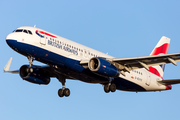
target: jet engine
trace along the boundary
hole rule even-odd
[[[29,82],[37,84],[42,84],[46,85],[49,84],[50,80],[50,76],[47,75],[47,73],[45,73],[45,71],[39,69],[33,66],[32,66],[30,69],[28,65],[25,65],[21,66],[19,73],[21,78]]]
[[[108,61],[102,58],[98,57],[93,57],[95,58],[91,58],[88,64],[89,69],[93,72],[102,76],[109,77],[118,77],[120,73],[116,67]]]

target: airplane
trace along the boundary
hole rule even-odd
[[[180,83],[180,79],[174,79],[164,80],[163,76],[165,64],[170,63],[177,66],[176,62],[180,61],[180,53],[167,54],[169,49],[170,39],[164,36],[160,40],[155,47],[149,56],[134,57],[126,58],[116,58],[98,51],[75,42],[54,34],[38,28],[34,27],[27,26],[23,26],[18,28],[11,33],[7,35],[6,40],[7,44],[15,51],[24,56],[28,57],[29,64],[23,65],[17,70],[9,70],[12,60],[12,56],[4,68],[4,72],[13,73],[19,74],[22,79],[32,83],[46,85],[50,84],[50,79],[53,77],[57,78],[62,85],[62,88],[58,90],[59,97],[68,97],[70,94],[70,90],[64,86],[67,79],[73,80],[77,80],[89,83],[95,83],[103,85],[105,93],[114,92],[117,90],[136,92],[161,91],[171,90],[172,86],[171,85]],[[41,66],[32,64],[34,60],[41,62],[45,64]]]

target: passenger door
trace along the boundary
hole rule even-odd
[[[149,86],[151,81],[151,75],[147,70],[147,76],[146,85]]]
[[[46,39],[45,34],[44,36],[40,38],[40,42],[41,44],[46,45]]]

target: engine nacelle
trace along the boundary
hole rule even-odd
[[[30,70],[28,65],[24,65],[22,66],[21,67],[19,73],[21,78],[29,82],[37,84],[45,84],[45,85],[49,84],[50,80],[50,78],[44,71],[37,69],[39,68],[34,67],[30,68],[32,69]]]
[[[88,64],[88,66],[91,71],[103,76],[110,77],[118,77],[120,73],[116,67],[112,64],[106,60],[102,58],[98,57],[99,58],[93,57],[95,58],[91,58]]]

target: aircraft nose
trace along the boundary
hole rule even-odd
[[[15,40],[12,33],[8,34],[10,35],[7,35],[6,39],[6,43],[12,48],[14,43],[17,41]]]

